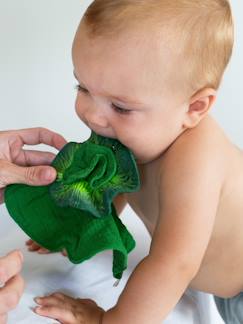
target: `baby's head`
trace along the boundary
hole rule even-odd
[[[143,163],[153,160],[169,147],[178,136],[187,129],[195,127],[208,112],[213,103],[225,69],[231,56],[233,44],[233,25],[230,7],[228,0],[95,0],[87,10],[78,28],[73,45],[73,53],[74,73],[79,83],[76,104],[76,110],[81,120],[92,129],[101,135],[116,138],[132,150],[139,162]]]

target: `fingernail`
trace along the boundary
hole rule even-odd
[[[41,173],[41,178],[44,180],[49,181],[47,180],[52,180],[54,178],[52,170],[48,169],[44,169],[46,170],[42,170]]]
[[[41,300],[40,297],[36,297],[35,296],[34,301],[39,304],[40,302],[41,304]]]
[[[39,312],[41,312],[41,308],[42,307],[39,306],[35,307],[34,311],[38,313]]]

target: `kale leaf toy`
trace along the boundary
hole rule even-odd
[[[7,187],[5,191],[5,203],[10,215],[21,228],[37,243],[53,252],[65,249],[71,262],[80,263],[90,258],[101,251],[109,249],[113,249],[113,276],[119,280],[127,266],[127,255],[135,246],[135,241],[131,235],[118,217],[112,201],[115,196],[120,193],[138,191],[140,185],[137,167],[132,153],[117,140],[103,137],[92,132],[90,138],[82,143],[70,142],[60,151],[52,163],[57,172],[57,177],[54,183],[47,186],[39,186],[35,187],[21,184],[14,184]]]

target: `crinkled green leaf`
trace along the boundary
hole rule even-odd
[[[23,229],[25,233],[42,246],[52,251],[59,251],[66,249],[70,261],[74,263],[80,263],[90,258],[99,252],[109,249],[113,249],[113,273],[114,277],[120,279],[123,271],[127,266],[127,254],[135,247],[135,242],[130,234],[117,216],[114,208],[112,205],[112,213],[106,217],[100,218],[93,217],[89,212],[69,207],[58,207],[51,198],[49,194],[48,186],[38,187],[32,187],[25,185],[14,184],[7,187],[5,195],[5,200],[9,213],[19,226]]]
[[[94,133],[92,133],[88,141],[79,144],[71,142],[67,144],[61,152],[56,157],[52,164],[56,168],[58,176],[56,180],[50,187],[50,194],[59,206],[70,206],[84,210],[87,210],[95,216],[100,217],[105,216],[111,213],[111,203],[113,199],[117,194],[127,192],[136,191],[139,186],[139,177],[133,155],[126,147],[116,140],[99,136]]]
[[[112,201],[117,193],[136,191],[139,187],[139,179],[135,162],[131,153],[122,145],[118,141],[104,138],[93,133],[88,141],[81,143],[69,143],[60,151],[53,164],[57,171],[57,180],[49,186],[35,187],[18,184],[8,186],[5,191],[5,203],[10,214],[16,222],[31,238],[42,246],[52,251],[59,251],[65,248],[72,263],[79,263],[90,258],[97,253],[107,249],[113,249],[113,274],[115,278],[121,278],[123,270],[127,267],[127,254],[135,247],[135,241],[117,216]]]

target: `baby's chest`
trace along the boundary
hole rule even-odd
[[[138,215],[145,225],[152,236],[159,214],[159,194],[158,175],[157,170],[154,168],[146,166],[146,167],[139,167],[140,175],[140,180],[141,184],[140,189],[138,192],[127,194],[127,199],[128,203],[137,215]]]

